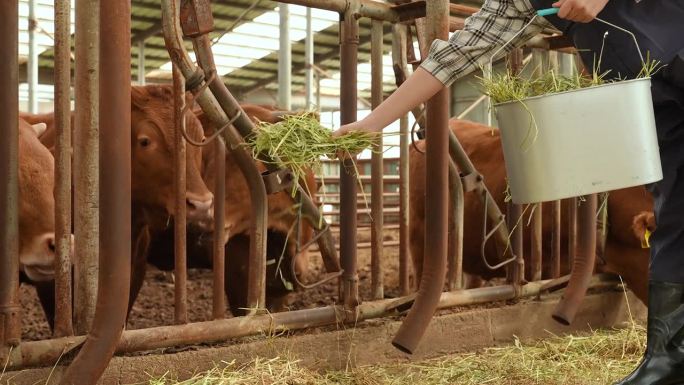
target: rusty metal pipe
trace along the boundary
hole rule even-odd
[[[400,21],[400,17],[399,13],[395,11],[391,5],[369,0],[288,0],[277,0],[282,3],[302,5],[303,6],[337,12],[341,14],[347,11],[352,3],[358,2],[359,6],[356,12],[361,17],[367,17],[378,20],[382,20],[392,22],[396,22]]]
[[[358,283],[356,245],[357,199],[356,176],[354,164],[355,159],[343,159],[340,163],[340,242],[340,260],[343,271],[340,284],[340,297],[345,306],[345,310],[352,313],[353,317],[360,300],[358,296]],[[342,125],[357,121],[357,63],[359,39],[359,29],[358,20],[354,11],[348,10],[340,16],[340,64],[341,68],[340,89],[340,121]]]
[[[174,152],[173,156],[174,166],[175,213],[174,224],[174,306],[174,320],[176,324],[188,323],[187,310],[187,238],[186,192],[187,188],[186,177],[186,143],[182,134],[185,130],[185,117],[183,113],[185,105],[185,80],[176,65],[172,65],[174,112]]]
[[[76,0],[75,39],[75,111],[73,143],[74,150],[73,161],[74,195],[74,255],[78,256],[74,266],[74,318],[74,326],[76,334],[87,334],[95,312],[98,281],[99,216],[99,193],[100,189],[98,163],[99,159],[99,103],[98,94],[100,41],[99,40],[99,1],[91,0]]]
[[[57,0],[54,8],[55,22],[54,98],[56,131],[55,172],[55,220],[56,242],[55,281],[55,308],[54,335],[58,337],[73,335],[72,314],[72,286],[71,279],[72,223],[71,219],[72,211],[72,166],[70,85],[71,79],[70,20],[71,0]]]
[[[215,167],[214,212],[213,261],[213,302],[212,300],[213,309],[212,313],[214,319],[219,319],[224,318],[226,309],[225,289],[225,239],[224,235],[225,213],[225,165],[226,147],[223,138],[217,138],[215,145],[215,157],[214,161]]]
[[[463,185],[458,172],[453,162],[449,161],[449,183],[451,207],[449,219],[449,230],[450,234],[449,239],[448,267],[447,278],[447,287],[451,290],[463,289],[463,248],[464,226],[464,213],[465,209]]]
[[[553,224],[553,231],[552,240],[553,244],[552,261],[552,276],[549,278],[556,278],[560,277],[561,273],[561,233],[562,229],[561,214],[561,201],[554,201],[552,207],[553,211],[552,216],[554,221]]]
[[[508,202],[507,207],[508,214],[507,217],[507,223],[512,232],[510,240],[510,248],[516,257],[515,261],[511,264],[507,265],[507,278],[508,282],[515,285],[519,285],[524,281],[523,238],[523,227],[524,225],[523,210],[522,206]]]
[[[392,342],[399,350],[410,354],[414,352],[428,325],[437,307],[444,283],[446,270],[448,189],[444,181],[448,180],[448,139],[449,95],[446,89],[442,89],[427,102],[426,168],[431,173],[426,182],[426,199],[425,206],[426,226],[425,259],[420,288],[413,306]],[[431,22],[427,29],[429,41],[437,39],[448,40],[448,0],[434,0],[426,4],[427,17]]]
[[[327,231],[328,225],[310,197],[301,186],[297,186],[293,194],[292,188],[286,189],[290,196],[294,196],[292,201],[302,205],[302,213],[305,219],[314,230],[316,234],[317,241],[325,267],[328,272],[340,272],[340,266],[334,239],[331,233]],[[228,116],[234,117],[239,114],[233,125],[242,137],[249,137],[255,128],[253,123],[241,108],[238,102],[228,90],[224,83],[220,81],[211,82],[209,87],[220,106]],[[193,45],[200,65],[206,73],[216,72],[210,43],[207,35],[193,39]],[[259,154],[257,158],[264,161],[264,166],[270,171],[278,171],[274,161],[264,154]],[[183,51],[184,59],[187,54],[180,44],[178,48],[179,52]],[[192,69],[192,62],[187,65]]]
[[[595,265],[597,235],[596,226],[597,196],[595,193],[586,197],[586,201],[581,203],[578,212],[578,219],[580,236],[578,244],[578,253],[574,261],[571,276],[566,290],[561,300],[557,306],[553,314],[553,318],[560,323],[566,325],[571,324],[586,294]]]
[[[408,245],[409,245],[409,169],[408,161],[409,155],[409,139],[408,116],[403,116],[400,120],[400,138],[399,193],[400,197],[399,230],[400,245],[399,254],[399,288],[401,296],[410,294],[409,270],[410,266]],[[408,72],[407,55],[407,25],[395,24],[392,26],[393,34],[392,57],[396,81],[398,86],[404,81]]]
[[[384,190],[383,181],[384,170],[383,153],[383,136],[378,135],[373,146],[371,165],[372,182],[371,191],[371,214],[372,218],[371,239],[371,298],[376,299],[384,299],[382,259],[383,253],[383,226],[384,222],[383,211],[383,194]],[[371,74],[372,78],[371,95],[372,108],[376,108],[383,102],[383,34],[383,21],[373,20],[371,30]]]
[[[124,331],[116,350],[118,354],[158,349],[176,346],[228,340],[253,335],[272,335],[282,331],[303,329],[341,323],[345,321],[342,308],[334,306],[320,308],[234,318],[181,325],[165,326],[145,329]],[[438,305],[439,309],[526,297],[536,297],[546,291],[551,280],[530,283],[518,290],[512,285],[500,286],[441,293]],[[82,343],[86,337],[79,336],[49,340],[24,342],[21,350],[14,350],[9,358],[8,369],[18,369],[26,366],[53,366],[63,352],[68,351]],[[367,302],[360,305],[358,319],[349,322],[356,322],[397,314],[402,304],[411,303],[415,295],[401,298]],[[609,276],[597,275],[592,278],[590,288],[616,288],[620,282],[609,280]]]
[[[572,266],[577,255],[577,242],[578,222],[577,218],[578,214],[578,208],[579,200],[576,198],[570,198],[568,208],[569,206],[568,223],[568,263]]]
[[[247,306],[253,310],[265,304],[266,231],[268,210],[265,187],[259,171],[251,156],[245,151],[242,137],[233,126],[229,125],[230,119],[213,94],[212,92],[203,92],[197,95],[196,100],[202,109],[213,122],[219,127],[228,126],[222,133],[223,138],[230,147],[238,167],[244,175],[249,188],[252,205],[252,217],[250,243],[250,263],[248,275],[248,291]],[[162,0],[162,23],[166,47],[172,60],[186,79],[193,79],[198,72],[198,68],[193,64],[183,45],[179,20],[179,13],[178,2],[174,0]],[[206,58],[203,51],[198,51],[198,58],[201,64]],[[222,84],[222,82],[214,82],[211,84]],[[213,63],[205,63],[205,65],[213,65]]]
[[[18,346],[21,336],[20,311],[18,294],[19,284],[19,226],[18,209],[19,205],[18,172],[18,65],[16,59],[18,55],[18,0],[0,1],[0,57],[4,58],[0,63],[0,82],[3,86],[0,90],[0,139],[0,353],[10,346]]]
[[[538,281],[542,279],[542,225],[542,204],[538,203],[534,209],[532,220],[531,243],[531,252],[530,256],[531,272],[530,281]]]
[[[100,227],[108,230],[101,233],[100,242],[101,265],[96,309],[91,330],[81,350],[64,374],[60,385],[94,385],[105,370],[115,350],[125,324],[130,285],[131,241],[131,110],[130,27],[131,7],[129,2],[102,1],[100,5],[100,22],[101,72],[106,75],[100,78],[100,93],[102,122],[100,136],[100,181],[101,185],[100,204],[101,212]]]

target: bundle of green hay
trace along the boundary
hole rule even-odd
[[[334,158],[339,154],[355,154],[371,146],[375,140],[376,134],[361,132],[355,132],[339,137],[333,137],[331,130],[321,125],[313,112],[299,115],[288,115],[280,122],[274,124],[263,122],[259,123],[257,129],[248,142],[255,156],[259,154],[267,154],[275,162],[278,167],[290,169],[297,179],[304,177],[308,170],[320,171],[323,157]]]

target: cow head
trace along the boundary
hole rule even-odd
[[[44,145],[38,140],[38,136],[45,131],[45,124],[39,123],[32,126],[20,118],[19,123],[19,217],[19,257],[20,267],[32,281],[45,281],[53,279],[54,275],[55,245],[55,203],[53,194],[54,186],[54,160],[52,155]]]
[[[135,203],[152,209],[163,210],[170,216],[174,215],[174,175],[173,166],[174,136],[173,97],[171,88],[167,86],[149,85],[151,86],[132,87],[132,116],[132,198]],[[186,145],[186,180],[187,188],[186,197],[187,219],[189,223],[205,223],[211,220],[212,212],[213,195],[202,180],[200,172],[201,160],[201,149],[191,145]],[[186,132],[193,140],[201,141],[203,137],[202,125],[190,110],[185,114]]]

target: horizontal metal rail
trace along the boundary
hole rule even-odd
[[[275,336],[283,332],[344,323],[344,308],[337,306],[329,306],[320,308],[269,314],[255,315],[180,325],[166,326],[145,329],[124,331],[115,353],[122,354],[193,344],[224,341],[236,338],[257,335]],[[512,285],[499,286],[449,292],[442,292],[437,309],[445,309],[458,306],[474,305],[494,301],[500,301],[539,296],[545,292],[557,288],[556,283],[562,284],[564,280],[547,280],[529,283],[518,289]],[[49,340],[26,342],[9,357],[7,369],[12,370],[30,366],[52,366],[56,364],[61,355],[80,346],[85,340],[85,336],[77,336]],[[366,302],[358,306],[358,318],[354,321],[360,321],[402,314],[412,305],[415,294],[401,298]],[[598,274],[592,277],[590,288],[615,288],[620,284],[610,276]]]

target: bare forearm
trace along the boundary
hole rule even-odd
[[[358,123],[359,125],[369,130],[375,131],[379,131],[406,114],[420,104],[426,101],[444,87],[444,84],[424,69],[420,68],[405,80],[406,81],[368,116]]]

